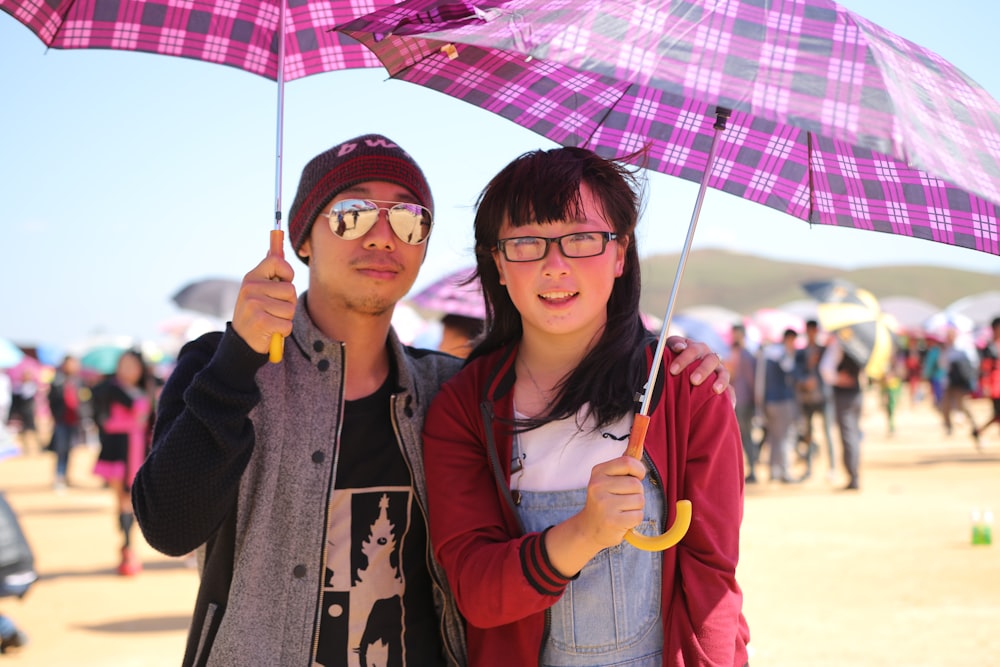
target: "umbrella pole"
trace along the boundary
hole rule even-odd
[[[287,5],[287,0],[280,0],[278,27],[278,54],[276,78],[277,82],[277,114],[276,143],[275,178],[275,204],[274,225],[270,233],[269,254],[279,257],[283,256],[283,234],[281,223],[282,154],[283,150],[283,116],[284,94],[285,54],[285,29]],[[273,363],[281,362],[283,355],[283,337],[277,333],[273,333],[271,338],[269,350],[269,360]]]
[[[640,409],[635,416],[625,454],[638,459],[642,458],[645,437],[650,419],[648,415],[653,391],[660,368],[676,299],[692,244],[716,154],[720,135],[726,127],[726,122],[730,115],[730,110],[722,107],[716,107],[716,121],[713,126],[714,132],[705,168],[672,288],[647,382],[644,388]],[[648,551],[661,551],[676,545],[686,533],[691,521],[692,509],[690,500],[678,500],[674,524],[661,536],[646,536],[629,529],[625,536],[626,541],[640,549]]]

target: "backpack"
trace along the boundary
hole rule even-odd
[[[950,363],[948,367],[948,386],[958,388],[968,392],[974,391],[978,383],[977,372],[966,354],[959,354]]]

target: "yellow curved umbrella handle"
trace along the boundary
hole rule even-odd
[[[683,499],[676,502],[676,517],[674,523],[664,534],[657,536],[647,536],[639,533],[632,529],[626,532],[625,539],[631,545],[641,550],[648,551],[662,551],[670,548],[679,543],[689,529],[692,517],[692,504],[690,500]]]
[[[661,551],[675,546],[684,537],[690,526],[693,508],[690,500],[683,499],[676,502],[676,517],[674,523],[664,534],[657,536],[648,536],[637,533],[633,528],[626,532],[625,539],[628,543],[639,549],[646,551]],[[647,415],[637,414],[634,420],[625,454],[641,460],[643,451],[644,442],[650,419]]]
[[[271,363],[278,363],[282,361],[283,356],[284,338],[278,333],[272,334],[269,349],[269,359]],[[270,233],[270,244],[269,249],[271,255],[283,256],[283,232],[279,229],[273,229]]]

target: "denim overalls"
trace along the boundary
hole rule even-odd
[[[662,553],[642,551],[623,541],[620,545],[602,550],[584,567],[578,578],[570,582],[562,597],[549,610],[549,633],[540,662],[544,667],[658,667],[662,665],[663,629],[661,618],[661,587]],[[566,491],[544,492],[519,491],[521,499],[516,509],[527,532],[541,531],[570,517],[583,507],[586,497],[586,488]],[[636,531],[649,535],[659,535],[664,529],[665,519],[661,494],[650,482],[651,475],[647,475],[643,482],[645,497],[644,521]]]

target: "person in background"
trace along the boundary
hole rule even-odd
[[[926,339],[927,348],[923,358],[923,367],[922,376],[930,388],[934,407],[941,411],[943,403],[944,391],[947,380],[945,366],[941,360],[943,348],[942,341],[928,335]]]
[[[297,296],[292,266],[280,255],[271,253],[245,275],[230,325],[185,345],[161,393],[152,449],[135,480],[132,496],[137,518],[147,543],[163,553],[182,557],[204,544],[205,560],[183,664],[232,665],[465,665],[465,631],[444,573],[430,551],[425,525],[428,495],[420,435],[429,401],[463,363],[451,355],[403,346],[391,325],[395,305],[409,292],[423,263],[434,222],[431,188],[416,161],[385,135],[370,134],[347,140],[321,153],[305,164],[288,218],[288,237],[295,256],[309,267],[308,290]],[[691,344],[677,357],[678,367],[700,359],[691,382],[710,378],[719,361],[704,344]],[[267,363],[273,335],[285,336],[281,363]],[[729,375],[722,369],[712,389],[725,392]]]
[[[135,475],[147,452],[154,418],[155,380],[139,350],[127,350],[119,357],[114,375],[94,388],[94,417],[98,430],[100,450],[93,472],[104,480],[115,496],[119,527],[122,534],[121,560],[117,569],[118,575],[131,576],[140,573],[142,565],[131,544],[131,531],[134,521],[131,497],[131,488]]]
[[[977,388],[979,363],[978,354],[971,342],[966,345],[959,342],[959,332],[955,327],[949,327],[946,333],[945,343],[938,358],[938,363],[945,377],[945,381],[942,399],[940,403],[940,409],[946,434],[951,436],[953,429],[952,412],[959,412],[963,414],[971,430],[971,434],[977,449],[981,449],[980,436],[973,416],[966,402]]]
[[[802,479],[810,478],[812,471],[812,456],[819,449],[815,439],[813,424],[817,415],[820,417],[829,460],[828,479],[836,472],[836,460],[831,433],[832,409],[828,395],[829,391],[818,371],[819,362],[825,348],[819,341],[819,323],[812,319],[805,322],[806,344],[795,352],[795,391],[799,413],[798,442],[803,446],[801,455],[807,467]]]
[[[424,430],[431,542],[466,620],[470,667],[521,665],[745,665],[749,631],[742,613],[742,594],[736,580],[744,481],[743,454],[732,400],[665,371],[675,361],[668,352],[651,397],[643,460],[623,454],[657,342],[643,325],[639,309],[640,277],[635,232],[640,204],[639,189],[629,168],[578,147],[522,154],[495,176],[480,196],[475,221],[477,272],[487,299],[487,329],[462,371],[443,386],[431,404]],[[695,512],[690,529],[677,546],[665,552],[642,551],[622,542],[628,529],[660,533],[670,523],[679,499],[691,499]]]
[[[11,378],[11,401],[8,418],[8,426],[12,426],[17,431],[22,450],[26,453],[35,453],[38,449],[38,438],[36,422],[36,397],[38,393],[38,382],[34,371],[29,368],[25,368]]]
[[[882,405],[887,419],[888,435],[893,436],[896,431],[896,422],[895,418],[903,384],[902,379],[906,368],[901,364],[893,363],[888,366],[883,376],[879,381]]]
[[[442,331],[442,337],[437,350],[465,359],[471,350],[475,340],[482,332],[483,326],[483,320],[476,318],[453,314],[447,314],[441,319]]]
[[[860,490],[860,456],[862,436],[860,423],[863,401],[862,385],[863,371],[862,366],[854,359],[845,353],[838,339],[834,335],[828,342],[827,348],[820,362],[820,371],[825,381],[832,389],[835,418],[842,445],[842,460],[849,480],[844,490]]]
[[[794,329],[785,329],[780,343],[773,343],[764,348],[759,363],[763,363],[763,386],[758,388],[758,403],[763,405],[765,440],[768,450],[770,480],[783,483],[792,483],[800,481],[791,475],[789,457],[797,436],[798,406],[795,395],[795,361],[797,333]]]
[[[974,428],[974,432],[981,436],[991,425],[997,424],[1000,429],[1000,316],[993,318],[991,324],[992,338],[981,351],[980,358],[980,381],[983,395],[992,400],[993,413],[991,419],[980,426]]]
[[[49,407],[53,422],[53,430],[49,449],[55,452],[56,458],[54,489],[58,491],[64,490],[68,484],[67,476],[71,449],[85,440],[83,424],[89,413],[91,390],[82,382],[80,360],[74,356],[68,354],[61,363],[49,388],[48,397]]]
[[[19,448],[10,435],[7,423],[7,417],[12,401],[12,396],[11,381],[6,372],[0,370],[0,459],[19,454]]]
[[[747,349],[745,327],[741,324],[736,324],[731,327],[732,340],[730,354],[725,364],[729,370],[736,401],[735,410],[745,457],[747,473],[745,479],[745,483],[757,483],[755,471],[759,455],[759,446],[753,436],[753,421],[757,410],[754,387],[756,371],[756,356]]]
[[[12,618],[4,614],[0,613],[0,654],[6,654],[11,649],[19,649],[28,644],[28,637],[26,633],[18,628]]]
[[[925,353],[924,340],[915,333],[911,332],[906,335],[906,347],[900,354],[904,356],[905,376],[911,408],[916,405],[923,399],[923,391],[922,384],[924,380],[923,369],[923,357]]]

